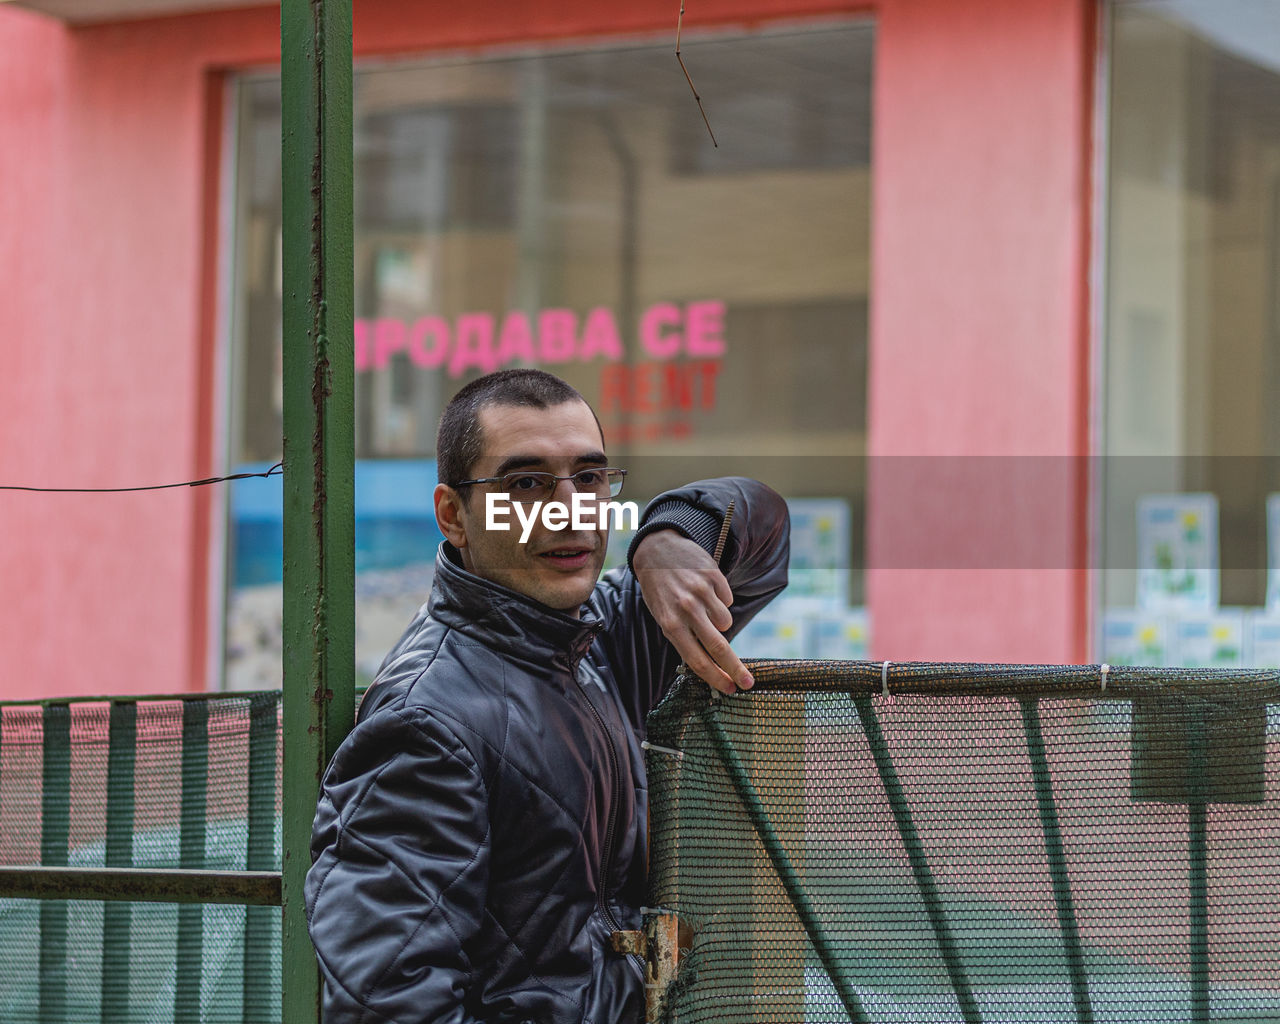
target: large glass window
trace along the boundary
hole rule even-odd
[[[1193,0],[1116,4],[1111,31],[1105,356],[1105,419],[1102,658],[1147,664],[1280,667],[1280,474],[1273,456],[1280,448],[1280,75],[1280,8],[1273,4]]]
[[[861,597],[872,29],[867,23],[826,24],[810,29],[684,39],[683,56],[696,81],[718,143],[714,145],[668,43],[478,61],[399,62],[359,68],[356,78],[357,659],[367,677],[425,597],[438,536],[432,513],[434,434],[441,407],[467,380],[499,366],[535,365],[558,373],[583,392],[600,414],[612,460],[630,469],[626,496],[642,501],[666,487],[702,476],[744,472],[767,480],[794,502],[798,541],[791,597],[743,641],[747,653],[856,654],[866,646]],[[271,464],[280,453],[279,82],[250,76],[240,84],[232,448],[237,465]],[[270,684],[278,675],[279,504],[246,486],[233,494],[226,661],[229,686]],[[614,538],[610,560],[620,559],[626,538]]]

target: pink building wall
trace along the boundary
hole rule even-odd
[[[0,375],[0,483],[48,486],[148,485],[214,473],[219,439],[215,387],[221,97],[225,71],[278,61],[278,10],[270,7],[75,29],[5,6],[0,15],[0,128],[11,142],[0,149],[0,277],[6,285],[0,320],[7,371]],[[1077,455],[1086,452],[1088,184],[1092,42],[1087,0],[882,0],[877,9],[869,445],[874,456]],[[0,619],[0,697],[191,690],[208,686],[210,547],[215,527],[211,492],[182,489],[121,495],[49,495],[0,491],[0,578],[6,582],[5,614]],[[1087,496],[1075,475],[1028,495],[1019,483],[1001,519],[990,520],[979,478],[952,463],[873,459],[868,512],[869,595],[876,657],[1061,661],[1085,656],[1086,580],[1079,570]],[[356,47],[365,54],[674,29],[668,3],[518,5],[487,0],[464,6],[369,0],[356,8]],[[835,2],[713,0],[686,15],[687,24],[734,25],[868,9]],[[917,545],[925,537],[973,552],[1032,545],[1062,569],[935,569]],[[939,470],[958,480],[944,500],[922,500],[919,479]]]
[[[962,4],[947,0],[910,0],[882,5],[878,25],[873,124],[873,194],[869,409],[868,600],[877,659],[1068,662],[1087,659],[1086,493],[1082,455],[1088,454],[1088,294],[1094,5],[1070,0],[988,0]]]
[[[208,345],[213,316],[203,278],[211,270],[201,231],[217,192],[207,175],[206,105],[211,72],[224,64],[271,60],[278,51],[271,14],[215,18],[186,18],[74,31],[34,14],[7,8],[0,10],[1,73],[23,87],[0,95],[0,124],[7,140],[0,166],[0,193],[21,182],[23,200],[7,213],[0,260],[17,264],[0,317],[9,365],[0,380],[5,442],[0,453],[0,478],[11,484],[96,487],[181,481],[208,475],[213,455]],[[6,581],[5,615],[0,620],[0,694],[9,698],[69,694],[185,691],[206,686],[209,494],[182,489],[134,494],[4,494],[0,501],[0,577]]]

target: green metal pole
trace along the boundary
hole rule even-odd
[[[870,1021],[852,983],[839,959],[834,943],[828,935],[798,873],[792,864],[763,804],[751,783],[749,775],[723,726],[716,717],[717,705],[713,704],[704,709],[701,716],[738,795],[815,951],[843,1006],[850,1024],[866,1024]]]
[[[67,866],[70,834],[71,714],[68,706],[46,706],[43,710],[42,808],[41,817],[41,865],[49,867]],[[67,1001],[67,947],[68,907],[64,901],[44,901],[39,908],[39,998],[38,1019],[41,1024],[59,1024],[66,1019]]]
[[[109,725],[105,853],[105,866],[109,868],[131,868],[133,861],[133,832],[135,820],[135,782],[137,723],[137,704],[112,701],[109,710]],[[100,1020],[105,1023],[126,1017],[129,1006],[132,907],[126,902],[112,903],[103,907],[103,925],[102,968],[100,984]]]
[[[354,706],[353,257],[352,170],[353,161],[351,0],[281,0],[282,115],[284,464],[283,933],[283,1020],[293,1024],[320,1020],[320,980],[306,925],[303,894],[312,822],[321,771],[351,724]]]
[[[1202,705],[1195,705],[1190,710],[1187,774],[1189,780],[1188,823],[1190,948],[1190,1021],[1194,1024],[1203,1024],[1210,1020],[1210,987],[1208,923],[1207,806],[1205,779],[1207,767],[1207,731],[1205,719],[1207,709]]]
[[[203,701],[187,701],[183,706],[179,851],[179,868],[184,869],[204,869],[206,865],[208,775],[209,759],[208,703]],[[203,968],[203,905],[194,904],[180,906],[178,913],[174,1007],[174,1021],[199,1021]]]
[[[1094,1024],[1083,951],[1072,895],[1063,839],[1055,802],[1037,698],[1032,697],[1020,698],[1020,704],[1051,880],[1077,1019],[1082,1024]]]
[[[264,693],[251,697],[247,774],[248,790],[246,852],[245,865],[247,872],[270,871],[276,867],[274,838],[277,783],[277,746],[279,735],[279,700],[276,694]],[[242,984],[243,1015],[246,1024],[274,1020],[277,1014],[270,994],[277,986],[272,985],[273,963],[280,943],[279,912],[271,908],[250,906],[245,913]]]
[[[278,907],[282,905],[280,875],[276,872],[180,869],[101,868],[0,865],[0,899],[39,900],[50,906],[66,906],[61,900],[189,904],[218,904],[255,907]]]
[[[936,884],[910,810],[908,802],[870,698],[864,695],[856,695],[852,698],[874,759],[942,958],[956,995],[962,1019],[968,1024],[980,1024],[981,1016]]]

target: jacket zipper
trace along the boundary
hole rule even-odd
[[[606,739],[612,771],[613,801],[607,825],[601,860],[600,883],[597,899],[597,905],[603,919],[612,932],[623,928],[606,903],[618,811],[621,803],[621,777],[620,760],[615,742],[602,714],[585,688],[578,679],[578,671],[575,665],[574,678],[584,699],[600,727]],[[643,974],[645,970],[644,958],[633,953],[626,956]]]
[[[618,810],[621,803],[620,780],[620,765],[616,745],[602,714],[596,706],[590,695],[578,679],[575,671],[575,681],[606,739],[612,773],[613,802],[607,825],[601,860],[600,883],[597,899],[598,907],[605,921],[613,931],[620,930],[621,926],[608,907],[606,901]]]

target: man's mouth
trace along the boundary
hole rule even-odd
[[[563,546],[550,549],[538,555],[559,568],[577,568],[586,564],[592,553],[592,548],[585,546]]]

